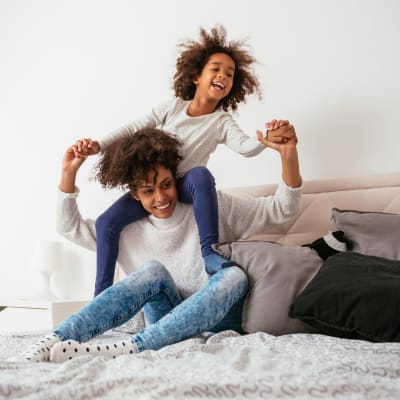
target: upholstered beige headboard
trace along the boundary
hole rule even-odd
[[[330,231],[335,229],[331,216],[331,210],[335,207],[341,209],[367,211],[375,211],[393,213],[400,213],[400,172],[382,174],[360,177],[304,181],[304,191],[302,197],[302,204],[300,213],[288,223],[278,226],[262,235],[257,235],[256,239],[272,241],[290,245],[306,244]],[[241,196],[254,196],[258,197],[273,194],[277,185],[263,185],[223,189],[224,191]]]

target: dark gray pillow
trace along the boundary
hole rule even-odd
[[[224,256],[237,262],[248,275],[249,283],[249,292],[245,300],[243,311],[243,320],[242,327],[245,332],[250,333],[261,331],[275,335],[305,332],[312,332],[313,328],[302,321],[288,317],[289,307],[300,292],[304,289],[321,267],[323,261],[318,255],[316,251],[308,247],[294,246],[287,246],[276,243],[261,241],[238,241],[219,244],[213,247]]]
[[[328,258],[315,276],[290,307],[290,315],[294,318],[299,318],[313,326],[321,333],[334,336],[378,342],[400,342],[399,312],[400,296],[400,261],[350,252],[335,254]]]
[[[332,216],[337,228],[343,231],[345,235],[352,243],[354,252],[396,260],[400,260],[400,215],[396,214],[377,212],[364,212],[353,210],[341,210],[333,207]]]

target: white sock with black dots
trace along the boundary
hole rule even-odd
[[[113,343],[83,343],[72,340],[63,341],[58,343],[51,348],[50,355],[50,361],[55,362],[63,362],[79,356],[88,355],[95,356],[99,355],[114,358],[127,354],[133,354],[138,352],[135,344],[129,340],[120,341]]]
[[[37,362],[50,361],[50,349],[57,343],[61,342],[61,340],[58,336],[52,333],[41,339],[30,348],[21,355],[21,358],[27,361]]]

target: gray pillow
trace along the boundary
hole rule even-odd
[[[332,212],[332,216],[337,228],[343,231],[346,237],[352,242],[353,246],[352,250],[359,253],[396,260],[400,260],[400,215],[396,214],[377,212],[364,212],[353,210],[341,210],[333,207]]]
[[[260,241],[238,241],[234,242],[224,243],[213,246],[216,250],[226,257],[237,262],[248,275],[249,283],[249,292],[244,302],[242,327],[245,332],[250,333],[261,331],[275,335],[306,332],[312,332],[313,328],[301,321],[288,316],[289,307],[300,292],[304,289],[321,267],[323,261],[318,255],[316,251],[308,247],[294,246],[287,246],[276,243]]]

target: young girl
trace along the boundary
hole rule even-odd
[[[76,142],[77,149],[84,154],[90,155],[98,153],[122,135],[131,135],[139,129],[156,127],[176,134],[183,143],[182,151],[183,159],[179,166],[178,192],[181,201],[193,204],[200,237],[201,250],[207,273],[212,274],[222,268],[233,265],[215,253],[211,246],[218,241],[218,206],[214,179],[205,166],[217,145],[222,143],[241,155],[248,157],[257,155],[265,148],[257,139],[247,136],[238,126],[229,111],[235,111],[239,103],[244,101],[247,95],[254,93],[260,94],[259,83],[251,68],[255,61],[240,41],[227,42],[225,28],[216,26],[209,34],[201,28],[199,41],[190,40],[180,45],[183,49],[177,60],[174,78],[175,99],[154,108],[150,113],[112,133],[100,143],[86,138]],[[124,227],[147,216],[148,212],[127,192],[96,220],[97,247],[97,268],[95,290],[95,296],[112,284],[118,251],[119,236]],[[288,121],[273,121],[267,125],[270,141],[278,143],[287,139],[274,135],[274,131]],[[108,188],[116,187],[113,182],[108,182]]]

